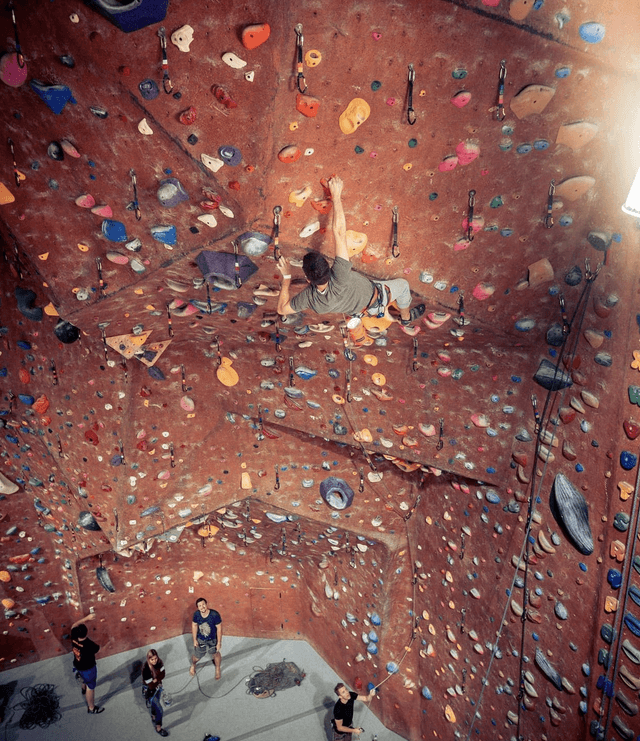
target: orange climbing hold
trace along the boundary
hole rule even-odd
[[[314,96],[298,93],[296,99],[296,109],[306,117],[315,117],[319,111],[320,100]]]
[[[229,95],[224,88],[218,85],[214,85],[212,88],[212,92],[218,101],[224,105],[229,109],[237,108],[237,104]]]
[[[196,122],[197,114],[197,110],[192,106],[180,114],[179,119],[180,123],[184,125],[191,125]]]
[[[48,410],[50,403],[46,395],[40,395],[36,400],[32,406],[32,408],[37,414],[42,415]]]
[[[278,154],[278,159],[282,162],[287,163],[291,163],[295,162],[301,158],[302,152],[297,146],[293,145],[288,145],[281,150]]]
[[[251,50],[256,48],[268,40],[271,30],[269,24],[265,23],[261,23],[259,24],[253,24],[248,26],[243,29],[241,37],[242,43],[244,47]]]
[[[354,98],[349,104],[343,113],[339,116],[339,124],[341,131],[345,134],[350,134],[355,132],[368,118],[370,114],[370,106],[363,98]]]

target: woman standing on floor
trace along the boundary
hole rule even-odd
[[[154,724],[156,732],[165,737],[169,735],[167,731],[162,728],[163,711],[161,705],[162,681],[165,677],[165,672],[163,663],[155,649],[151,649],[147,652],[146,661],[142,669],[143,691],[144,695],[151,712],[151,717]]]

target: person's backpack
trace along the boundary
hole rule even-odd
[[[252,695],[260,699],[275,696],[277,690],[281,690],[300,685],[306,674],[298,668],[296,664],[292,662],[283,661],[275,664],[268,664],[266,669],[254,668],[255,674],[247,680],[248,689],[247,693]]]

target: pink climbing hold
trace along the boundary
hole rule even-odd
[[[470,102],[471,98],[471,93],[467,91],[460,91],[449,100],[455,107],[462,108]]]
[[[96,203],[94,197],[90,194],[84,194],[75,199],[75,204],[82,208],[90,208],[94,207]]]
[[[98,215],[104,218],[111,218],[113,215],[113,211],[109,205],[104,205],[100,206],[95,206],[91,209],[91,213]]]
[[[472,142],[467,141],[465,142],[460,142],[456,148],[456,152],[459,164],[462,166],[469,164],[479,156],[480,152],[480,146]]]
[[[397,100],[396,98],[391,97],[386,100],[386,104],[390,106],[394,106],[396,104]]]
[[[441,172],[447,172],[453,170],[457,166],[458,162],[458,157],[455,155],[450,155],[445,157],[443,161],[438,165],[438,170]]]
[[[473,216],[471,224],[471,228],[472,234],[476,234],[479,231],[484,227],[484,217],[480,216]],[[468,221],[468,217],[464,217],[462,224],[462,228],[465,233],[467,232],[469,222]]]
[[[489,283],[481,282],[476,285],[472,293],[475,298],[479,300],[484,300],[492,296],[495,291],[495,287]]]
[[[483,414],[476,413],[471,415],[471,420],[475,426],[481,428],[485,428],[489,427],[489,420],[487,416]]]
[[[500,0],[482,0],[482,4],[488,7],[496,7],[500,4]]]
[[[372,35],[373,39],[377,41],[381,39],[382,38],[382,34],[378,32],[373,32]]]
[[[466,249],[470,246],[471,242],[471,241],[466,238],[460,238],[454,245],[454,251],[461,251]]]

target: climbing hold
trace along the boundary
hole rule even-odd
[[[126,233],[126,227],[122,222],[105,218],[102,223],[101,228],[102,234],[110,241],[118,243],[127,241],[128,237]]]
[[[239,378],[238,374],[232,366],[232,360],[226,357],[222,357],[220,366],[217,369],[216,374],[219,381],[224,385],[228,387],[234,386],[239,382]]]
[[[354,98],[339,117],[339,124],[341,131],[345,134],[352,134],[367,120],[370,114],[370,106],[363,98]]]
[[[186,125],[190,125],[194,124],[197,118],[197,111],[195,107],[191,106],[179,115],[179,120],[181,124]]]
[[[63,139],[60,144],[64,152],[68,155],[74,158],[80,158],[81,156],[79,152],[75,146],[67,139]]]
[[[289,195],[289,199],[288,199],[290,203],[295,203],[298,208],[302,207],[305,201],[308,199],[312,192],[311,186],[306,186],[306,187],[297,191],[292,191]]]
[[[528,281],[529,287],[535,287],[545,282],[553,280],[554,276],[553,267],[547,258],[543,258],[529,265],[528,268]]]
[[[150,228],[151,235],[155,240],[172,246],[176,244],[177,240],[177,231],[175,225],[155,225]],[[126,240],[118,240],[122,242]]]
[[[153,131],[147,122],[146,118],[143,118],[138,125],[138,129],[141,134],[149,136],[153,135]]]
[[[68,101],[74,104],[77,102],[73,97],[71,90],[65,85],[47,85],[38,80],[34,79],[30,81],[30,86],[56,115],[60,114]]]
[[[237,104],[230,96],[222,86],[218,85],[214,85],[212,88],[212,92],[218,101],[222,104],[229,109],[233,109],[237,108]]]
[[[367,245],[368,241],[368,238],[366,234],[352,230],[347,230],[345,234],[348,252],[350,258],[361,253]]]
[[[593,538],[589,524],[589,514],[587,504],[583,496],[564,474],[558,473],[555,477],[551,495],[551,501],[552,511],[559,523],[564,529],[577,550],[584,555],[590,555],[594,548]]]
[[[205,167],[215,173],[224,165],[224,162],[220,159],[205,154],[201,154],[201,160]]]
[[[61,146],[58,142],[54,141],[49,144],[47,149],[47,153],[50,158],[57,161],[61,161],[64,160],[64,152]]]
[[[305,57],[305,62],[308,67],[315,67],[319,65],[322,60],[322,55],[320,51],[314,49],[306,52]]]
[[[628,470],[632,470],[637,465],[638,457],[634,454],[628,451],[621,451],[620,456],[620,464],[623,469]]]
[[[320,230],[320,222],[316,219],[309,223],[300,231],[299,236],[302,238],[306,238],[310,236],[316,232]]]
[[[96,204],[94,197],[90,194],[83,194],[75,199],[75,204],[82,208],[92,208]]]
[[[459,108],[463,108],[465,106],[470,102],[471,98],[471,93],[467,91],[460,91],[453,96],[450,101],[453,105]]]
[[[55,326],[53,331],[58,339],[65,344],[70,344],[79,339],[80,333],[78,328],[67,321],[60,319]],[[43,411],[38,411],[39,414],[43,414],[46,409]]]
[[[560,198],[565,198],[570,201],[575,201],[592,188],[596,182],[594,178],[590,176],[577,176],[565,180],[556,186],[556,196]]]
[[[314,96],[298,93],[296,97],[296,109],[306,117],[315,117],[319,111],[320,100]]]
[[[113,212],[110,206],[106,205],[100,206],[95,206],[91,209],[91,213],[98,215],[104,218],[110,218],[113,216]]]
[[[179,28],[173,32],[170,38],[173,44],[177,46],[181,52],[190,52],[190,44],[192,43],[194,34],[194,29],[188,24]]]
[[[16,88],[22,85],[27,80],[27,66],[23,60],[21,65],[19,62],[17,52],[9,52],[4,54],[0,58],[0,78],[5,84]]]
[[[556,143],[565,144],[570,147],[573,151],[577,151],[591,141],[595,136],[598,130],[598,125],[585,121],[571,123],[560,125],[556,138]]]
[[[257,257],[265,253],[272,242],[272,238],[259,232],[245,232],[238,237],[238,241],[244,253],[250,257]]]
[[[202,214],[197,217],[199,221],[203,222],[208,226],[213,228],[213,227],[217,226],[217,220],[213,214]]]
[[[43,311],[41,308],[32,306],[36,299],[36,294],[31,290],[18,287],[15,288],[14,294],[16,298],[19,311],[27,318],[36,321],[42,321]]]
[[[512,19],[516,21],[522,21],[528,16],[534,5],[534,0],[511,0],[509,8],[509,13]]]
[[[455,155],[447,155],[443,160],[438,166],[438,170],[441,172],[445,172],[453,170],[458,164],[458,157]]]
[[[533,114],[542,112],[546,107],[555,94],[555,89],[544,85],[529,85],[522,90],[515,96],[511,99],[510,106],[515,115],[521,119]]]
[[[147,78],[139,83],[138,87],[142,96],[146,100],[153,100],[157,98],[159,94],[159,88],[156,82],[152,78]]]
[[[238,56],[231,52],[226,52],[221,57],[223,62],[229,66],[235,69],[240,69],[246,66],[247,62],[239,58]]]
[[[576,265],[566,274],[564,279],[566,284],[570,286],[576,286],[580,284],[582,280],[582,272],[580,267]]]
[[[226,164],[232,166],[237,166],[242,161],[242,155],[239,149],[230,145],[224,145],[219,148],[218,153],[220,157],[224,162]]]
[[[161,179],[157,192],[157,198],[162,205],[167,208],[172,208],[189,199],[189,197],[182,185],[176,178]]]
[[[280,150],[278,154],[278,158],[281,162],[286,163],[292,163],[297,161],[301,157],[302,153],[298,147],[294,145],[289,145]]]
[[[270,35],[271,30],[269,24],[265,23],[248,25],[242,30],[241,37],[242,43],[244,47],[250,50],[254,49],[267,41]]]
[[[456,148],[456,152],[458,163],[462,166],[467,165],[478,157],[480,153],[480,148],[477,143],[470,141],[465,141],[458,144]]]
[[[533,378],[539,385],[548,390],[555,391],[573,386],[573,381],[570,375],[559,367],[554,366],[549,360],[543,358]]]
[[[583,23],[579,28],[579,35],[586,43],[595,44],[601,42],[605,35],[605,29],[604,25],[594,22]]]

